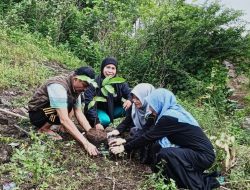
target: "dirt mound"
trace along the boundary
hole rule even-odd
[[[98,129],[93,128],[89,130],[86,134],[86,138],[93,144],[97,146],[99,146],[103,143],[106,144],[107,142],[107,133],[105,131]]]

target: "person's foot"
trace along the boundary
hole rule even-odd
[[[53,140],[62,140],[62,137],[60,135],[53,131],[49,129],[42,129],[38,130],[39,133],[43,133],[49,136],[49,138],[51,138]]]
[[[53,131],[56,132],[66,133],[67,132],[63,126],[61,125],[53,125],[49,128]]]

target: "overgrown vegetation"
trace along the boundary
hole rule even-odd
[[[182,0],[147,0],[131,1],[97,0],[93,1],[75,0],[48,0],[44,1],[32,0],[2,0],[0,4],[0,92],[12,90],[30,91],[49,77],[66,70],[59,71],[61,67],[72,69],[84,65],[92,65],[99,73],[100,61],[109,54],[118,58],[120,74],[133,86],[140,82],[149,82],[156,86],[166,87],[174,91],[178,96],[182,105],[195,116],[214,144],[217,154],[217,160],[213,168],[223,170],[226,177],[227,187],[234,189],[249,189],[250,166],[249,149],[250,141],[249,130],[242,129],[242,122],[250,113],[250,87],[248,83],[240,89],[245,93],[242,101],[244,108],[238,109],[237,103],[227,100],[231,93],[227,85],[229,80],[228,71],[223,62],[227,61],[233,63],[237,74],[244,74],[248,79],[250,75],[250,36],[240,18],[241,12],[222,7],[219,3],[210,1],[201,6],[194,6],[186,3]],[[90,158],[83,152],[79,152],[79,148],[72,141],[52,144],[48,147],[35,141],[30,144],[24,143],[14,152],[11,162],[0,167],[8,168],[10,178],[23,188],[28,183],[42,189],[78,189],[92,183],[98,187],[112,189],[114,184],[120,184],[119,189],[129,185],[121,180],[129,178],[128,182],[135,182],[132,178],[135,171],[131,167],[135,167],[134,163],[130,166],[130,161],[123,160],[119,166],[113,166],[114,162],[107,159],[96,162]],[[171,182],[167,187],[161,174],[151,174],[148,178],[142,174],[135,177],[141,182],[130,187],[138,189],[170,189],[175,187]],[[25,106],[29,97],[17,97],[11,102],[16,106]],[[107,177],[111,184],[102,186],[94,182],[99,175]],[[1,138],[1,143],[9,143],[16,140]],[[232,150],[236,150],[236,163],[230,163],[234,159]],[[230,166],[226,171],[225,161],[229,159]],[[124,176],[121,172],[129,173]],[[112,172],[112,177],[107,173]],[[2,169],[1,174],[5,174]]]
[[[201,6],[195,6],[187,4],[182,0],[174,1],[170,0],[160,1],[156,0],[136,1],[115,1],[111,0],[105,1],[99,0],[93,1],[63,0],[37,1],[23,0],[21,1],[3,1],[0,5],[2,16],[2,24],[14,30],[19,29],[45,37],[49,43],[58,46],[62,46],[75,54],[78,58],[99,69],[99,64],[102,58],[109,54],[117,57],[120,63],[120,69],[132,85],[142,81],[147,81],[157,85],[172,87],[175,92],[192,97],[200,97],[207,94],[217,101],[212,104],[220,104],[219,108],[225,109],[223,102],[229,95],[225,86],[227,79],[227,72],[222,62],[226,60],[233,62],[239,71],[249,69],[249,36],[243,35],[245,31],[245,23],[238,18],[242,12],[226,9],[218,3],[208,3]],[[73,64],[63,60],[69,65]]]
[[[10,162],[4,166],[5,172],[9,170],[11,178],[15,181],[21,186],[27,184],[32,184],[37,186],[41,189],[45,189],[48,187],[47,180],[49,178],[55,174],[60,172],[63,170],[58,163],[57,160],[61,159],[60,151],[55,149],[54,150],[53,142],[49,141],[45,144],[40,141],[41,137],[39,138],[33,134],[30,135],[34,141],[32,145],[27,148],[27,144],[22,144],[22,146],[15,150]]]
[[[21,89],[26,90],[38,84],[40,84],[47,78],[58,71],[52,69],[54,64],[62,64],[69,68],[74,68],[81,65],[85,65],[85,63],[77,58],[73,56],[73,54],[59,47],[57,48],[53,47],[47,40],[34,37],[37,35],[25,34],[19,31],[15,30],[8,29],[3,25],[0,32],[0,71],[0,79],[1,83],[0,86],[0,90],[5,88],[18,87]]]
[[[170,178],[171,179],[166,179],[166,178],[163,174],[163,165],[161,162],[158,167],[159,169],[160,170],[156,173],[151,174],[147,176],[147,178],[143,183],[141,189],[144,190],[152,189],[157,190],[177,190],[177,187],[174,181]]]

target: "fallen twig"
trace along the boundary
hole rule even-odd
[[[220,189],[228,190],[232,190],[223,186],[220,186]]]
[[[23,129],[19,126],[15,124],[14,123],[14,127],[15,127],[29,136],[30,136],[29,132]]]
[[[10,115],[24,119],[28,119],[28,117],[15,113],[12,112],[5,109],[0,108],[0,111],[6,113],[6,114],[10,114]]]
[[[112,190],[115,190],[115,178],[113,177],[112,183],[113,181],[113,186]]]
[[[110,177],[105,177],[105,179],[112,180],[112,178]]]
[[[250,178],[249,180],[244,180],[234,181],[224,182],[224,184],[238,183],[246,182],[250,182]]]

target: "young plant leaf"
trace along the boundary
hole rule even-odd
[[[88,105],[88,111],[90,109],[95,105],[96,101],[94,100],[92,100]]]
[[[75,78],[77,78],[82,81],[84,81],[88,82],[88,83],[93,85],[95,89],[96,88],[98,87],[98,86],[94,79],[92,79],[89,77],[84,75],[80,75]]]
[[[93,78],[92,81],[90,84],[92,84],[94,88],[98,88],[98,85],[94,80]]]
[[[108,91],[103,87],[102,86],[101,91],[104,96],[108,96]]]
[[[110,85],[105,85],[104,87],[109,93],[113,94],[115,91],[114,87]]]
[[[88,82],[89,79],[91,79],[87,76],[83,75],[80,75],[75,77],[79,79],[79,80]]]
[[[106,98],[98,96],[95,96],[94,99],[96,102],[107,102]]]
[[[109,84],[109,82],[111,78],[112,77],[106,77],[102,82],[102,86],[104,86],[108,84]]]
[[[123,83],[126,81],[124,78],[120,77],[113,77],[115,78],[111,78],[108,83],[108,84],[112,84]]]

